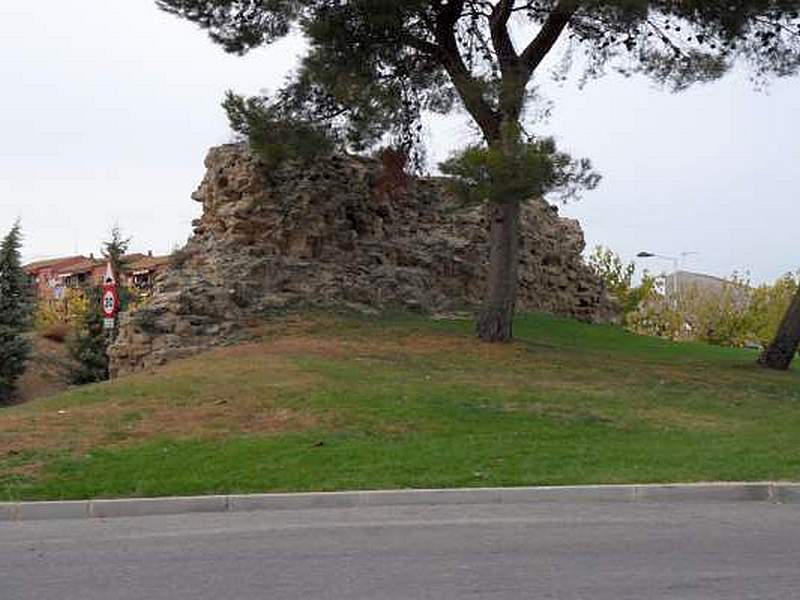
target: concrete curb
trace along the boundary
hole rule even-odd
[[[226,495],[185,497],[106,499],[72,501],[0,503],[0,522],[55,519],[138,517],[142,516],[300,509],[317,508],[340,508],[419,505],[497,504],[521,504],[543,502],[759,502],[778,504],[800,504],[800,483],[766,482],[737,483],[651,484],[505,488],[483,488],[411,490],[357,491],[350,492]]]

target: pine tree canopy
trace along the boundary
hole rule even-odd
[[[120,275],[126,266],[125,261],[125,256],[131,243],[131,238],[125,238],[120,227],[116,225],[110,230],[110,239],[102,243],[102,256],[111,263],[112,270],[115,281],[120,282]]]
[[[20,258],[21,236],[20,226],[17,222],[0,245],[0,404],[12,398],[17,380],[24,371],[25,364],[30,354],[30,343],[20,334],[30,323],[32,308],[32,294],[28,276],[22,267]]]
[[[14,330],[22,330],[28,325],[32,308],[32,297],[29,279],[21,264],[20,251],[22,241],[20,225],[16,223],[0,245],[0,325],[6,326]]]
[[[449,112],[458,98],[480,129],[485,141],[491,145],[501,139],[504,122],[521,122],[530,97],[530,83],[544,59],[556,49],[564,74],[573,63],[587,77],[599,77],[610,69],[643,75],[679,91],[694,83],[719,78],[736,64],[746,66],[757,82],[795,74],[800,64],[800,0],[156,0],[159,8],[195,22],[228,52],[241,54],[299,31],[309,40],[309,50],[290,82],[264,103],[278,115],[317,124],[351,147],[367,147],[391,133],[401,145],[409,146],[418,139],[420,111]]]

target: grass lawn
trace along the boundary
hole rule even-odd
[[[471,337],[472,323],[407,316],[368,318],[299,315],[267,326],[258,341],[174,363],[154,372],[78,389],[54,397],[0,410],[0,500],[76,498],[277,491],[719,480],[800,480],[800,372],[771,373],[755,366],[753,352],[637,337],[617,328],[533,315],[519,317],[514,345],[482,346]]]

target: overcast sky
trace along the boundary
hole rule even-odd
[[[248,93],[277,88],[303,48],[296,38],[242,58],[226,55],[191,24],[159,12],[150,0],[41,0],[37,2],[0,2],[0,232],[6,232],[15,219],[21,217],[26,238],[24,252],[27,259],[97,251],[109,228],[117,222],[134,240],[133,250],[165,253],[186,240],[200,207],[188,197],[203,177],[203,157],[209,147],[232,139],[220,103],[226,88]],[[755,281],[764,281],[800,267],[800,247],[795,236],[800,215],[798,193],[800,79],[777,81],[766,94],[755,92],[744,74],[734,74],[719,82],[676,95],[656,89],[646,81],[611,76],[580,90],[572,82],[560,87],[544,78],[542,91],[555,102],[552,118],[538,130],[555,135],[561,146],[578,156],[590,157],[605,178],[598,189],[560,210],[581,220],[589,245],[606,244],[630,259],[640,250],[672,255],[691,251],[699,253],[687,258],[686,268],[721,276],[748,270]],[[474,138],[462,117],[430,123],[432,162]],[[657,260],[648,266],[658,271],[669,266]]]

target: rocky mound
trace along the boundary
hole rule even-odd
[[[207,174],[193,198],[203,204],[203,216],[194,223],[194,235],[159,283],[151,304],[122,318],[120,336],[111,350],[113,376],[139,370],[225,342],[249,319],[276,309],[304,306],[386,309],[392,307],[432,312],[475,307],[481,302],[488,256],[487,227],[483,209],[462,207],[448,194],[443,180],[411,178],[388,172],[385,163],[349,156],[334,156],[309,166],[288,165],[268,173],[243,144],[231,144],[211,149],[206,160]],[[556,208],[536,199],[523,208],[522,222],[519,299],[520,310],[545,311],[589,321],[609,321],[616,315],[599,279],[584,265],[581,256],[585,243],[578,221],[558,217]]]

